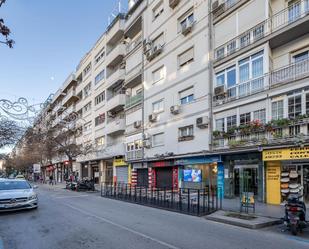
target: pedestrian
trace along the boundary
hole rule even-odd
[[[49,184],[52,185],[53,185],[53,175],[50,175],[49,178]]]

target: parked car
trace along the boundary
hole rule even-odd
[[[0,179],[0,211],[12,211],[26,209],[34,209],[38,207],[38,197],[34,190],[38,186],[31,186],[26,180],[18,179]]]

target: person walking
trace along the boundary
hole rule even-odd
[[[49,185],[53,185],[53,175],[50,175],[49,178]]]

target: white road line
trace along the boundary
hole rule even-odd
[[[76,196],[56,196],[53,198],[59,199],[74,198],[86,197],[90,195],[78,195]]]
[[[146,239],[148,239],[164,246],[171,249],[182,249],[180,248],[165,242],[149,236],[147,235],[132,229],[122,225],[114,222],[110,220],[96,215],[81,209],[76,207],[69,204],[64,204],[63,202],[63,205],[67,206],[81,213],[100,220],[127,231],[142,237]]]

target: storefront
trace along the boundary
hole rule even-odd
[[[224,194],[226,198],[233,198],[238,197],[244,192],[249,192],[253,193],[256,199],[262,202],[264,199],[264,186],[263,181],[264,177],[264,170],[262,158],[262,153],[258,152],[249,152],[245,153],[229,154],[222,156],[222,160],[224,167]]]
[[[114,183],[122,183],[126,184],[130,183],[130,175],[131,171],[129,166],[127,164],[123,158],[113,159],[114,179]]]
[[[221,161],[219,156],[200,156],[196,157],[181,158],[175,161],[175,163],[179,169],[179,186],[183,188],[190,188],[201,189],[206,187],[210,187],[211,189],[216,190],[218,185],[218,170],[221,165],[220,161]],[[219,184],[222,189],[223,186],[221,180],[220,180]]]
[[[296,147],[292,148],[288,148],[271,150],[263,150],[263,161],[265,162],[266,174],[266,202],[272,204],[279,204],[283,202],[287,199],[290,194],[297,194],[302,195],[305,202],[309,204],[309,147]]]
[[[148,187],[149,185],[149,172],[147,167],[147,163],[137,162],[139,163],[133,163],[131,164],[132,170],[131,181],[133,186],[144,187]]]
[[[172,189],[176,189],[179,187],[178,184],[178,167],[174,165],[174,160],[168,160],[164,161],[161,161],[149,162],[149,167],[151,168],[147,169],[151,172],[151,177],[150,181],[152,187],[159,188]]]

